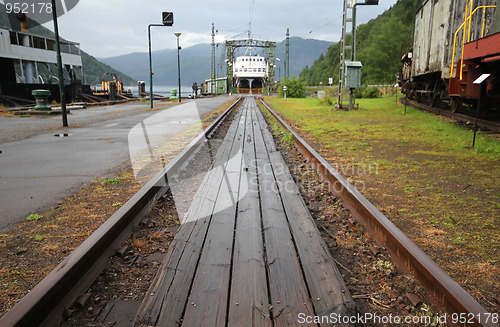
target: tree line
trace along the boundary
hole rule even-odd
[[[357,59],[363,63],[362,74],[362,83],[366,85],[373,84],[395,83],[397,74],[402,66],[400,61],[403,54],[407,52],[412,46],[415,21],[415,15],[423,0],[399,0],[395,5],[376,18],[363,25],[357,27]],[[326,55],[321,54],[311,67],[305,67],[300,74],[300,80],[308,85],[328,85],[328,78],[333,78],[334,84],[338,84],[340,59],[340,42],[329,47]],[[346,50],[346,57],[350,59],[350,52]],[[366,7],[358,7],[358,10],[366,10]],[[348,40],[347,44],[352,43]]]

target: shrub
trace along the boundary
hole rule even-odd
[[[366,87],[359,88],[355,90],[355,97],[358,98],[379,98],[382,94],[382,92],[376,87],[374,86],[366,88]]]
[[[305,85],[294,76],[292,79],[287,79],[282,82],[279,87],[279,97],[284,97],[283,86],[287,86],[288,88],[287,93],[287,97],[294,98],[304,98],[305,96]]]
[[[332,106],[335,102],[335,100],[330,97],[325,97],[323,98],[319,98],[318,100],[320,105],[328,106]]]
[[[382,94],[378,88],[374,86],[367,88],[363,93],[363,97],[366,98],[379,98]]]

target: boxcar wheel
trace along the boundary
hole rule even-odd
[[[454,113],[458,112],[460,111],[462,107],[462,103],[458,97],[452,97],[450,102],[451,108],[451,112]]]

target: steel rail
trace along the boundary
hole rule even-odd
[[[350,210],[353,217],[362,224],[377,241],[386,248],[396,263],[406,271],[414,275],[422,285],[432,296],[437,304],[449,314],[461,314],[474,319],[477,326],[499,326],[490,321],[484,322],[491,314],[484,308],[412,241],[372,204],[350,183],[309,145],[279,116],[262,100],[263,104],[279,123],[293,135],[295,145],[313,168],[317,170],[324,180],[328,181],[331,192],[342,199],[343,205]]]
[[[169,190],[167,175],[172,176],[199,147],[220,125],[241,99],[241,96],[220,116],[200,134],[156,175],[89,237],[0,319],[0,326],[57,326],[65,309],[70,307],[78,297],[88,289],[107,263],[110,258],[132,234],[132,229],[147,215],[158,199]]]
[[[413,100],[407,98],[407,104],[408,104],[416,108],[451,118],[466,124],[473,122],[476,118],[467,115],[456,113],[451,112],[450,110],[442,109],[423,104]],[[500,132],[500,123],[492,121],[482,119],[478,119],[478,127],[480,128],[489,130],[495,132]],[[405,98],[402,98],[401,101],[404,105]]]

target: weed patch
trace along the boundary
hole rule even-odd
[[[41,219],[42,217],[41,215],[37,214],[33,214],[29,215],[26,219],[26,220],[31,221],[37,221]]]

